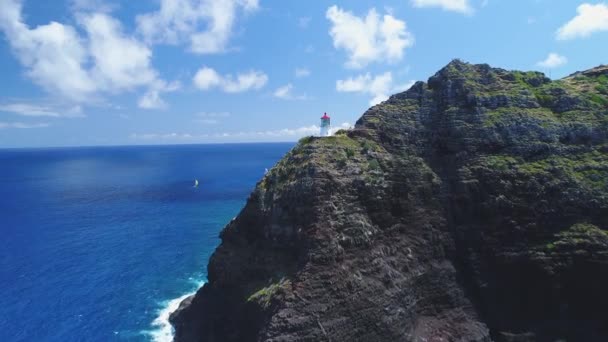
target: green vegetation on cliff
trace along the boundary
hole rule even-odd
[[[460,341],[608,341],[608,188],[608,67],[602,66],[555,81],[538,72],[509,71],[455,60],[424,82],[420,82],[367,111],[352,130],[342,130],[330,138],[304,137],[259,183],[240,214],[222,231],[222,241],[209,264],[209,281],[188,306],[173,317],[178,342],[205,340],[238,341],[407,341],[431,340]]]

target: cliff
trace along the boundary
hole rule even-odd
[[[509,71],[455,60],[429,79],[368,110],[352,129],[327,138],[303,138],[257,185],[240,214],[221,231],[222,242],[209,261],[208,282],[170,317],[176,329],[176,341],[557,341],[608,341],[608,68],[603,66],[554,81],[537,72]]]

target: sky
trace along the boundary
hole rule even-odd
[[[471,63],[485,63],[506,69],[539,70],[555,79],[608,62],[608,1],[547,0],[362,0],[340,1],[228,0],[53,0],[0,0],[0,147],[31,147],[295,141],[303,136],[318,133],[319,119],[325,111],[332,117],[332,127],[350,127],[371,106],[386,100],[390,95],[407,89],[416,80],[424,81],[456,57]]]

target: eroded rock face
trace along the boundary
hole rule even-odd
[[[305,138],[259,182],[240,215],[221,232],[222,242],[209,262],[209,282],[172,315],[177,341],[556,341],[608,341],[608,76],[603,66],[554,82],[539,73],[512,72],[455,60],[431,78],[366,111],[353,130],[325,138]]]

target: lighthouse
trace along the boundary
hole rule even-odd
[[[328,113],[324,113],[323,117],[321,117],[320,134],[321,137],[326,137],[330,135],[330,131],[331,127],[330,118],[327,114]]]

